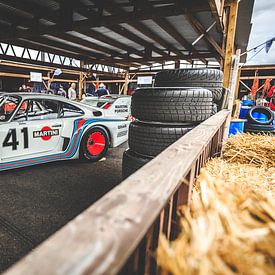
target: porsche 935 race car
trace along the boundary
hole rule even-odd
[[[100,108],[106,112],[106,115],[110,116],[121,117],[127,117],[130,115],[131,101],[131,96],[123,95],[109,94],[111,95],[105,95],[100,97],[90,96],[85,97],[81,102],[83,103],[91,106]]]
[[[130,122],[126,116],[113,116],[106,110],[96,107],[89,106],[85,104],[71,101],[65,98],[53,95],[22,93],[5,93],[0,95],[0,171],[32,165],[60,160],[83,158],[90,161],[98,161],[105,155],[109,147],[117,147],[128,139],[128,130]]]

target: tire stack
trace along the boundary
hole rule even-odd
[[[155,87],[138,89],[133,94],[131,108],[132,115],[136,120],[130,124],[129,133],[129,149],[124,152],[122,170],[123,178],[126,178],[140,168],[181,137],[190,131],[197,125],[216,113],[218,108],[216,104],[220,104],[222,97],[222,71],[211,69],[185,69],[183,70],[170,70],[162,71],[156,75],[155,83]]]
[[[247,122],[245,125],[245,132],[247,132],[257,134],[261,133],[262,134],[268,134],[275,135],[274,114],[269,108],[261,106],[257,106],[250,109],[247,115]],[[258,114],[258,119],[255,114]],[[259,118],[264,117],[264,120]]]

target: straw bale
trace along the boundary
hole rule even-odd
[[[175,241],[169,242],[165,237],[161,235],[157,254],[157,261],[165,272],[169,272],[176,275],[213,274],[247,274],[252,275],[275,274],[275,167],[274,163],[275,153],[274,146],[275,142],[274,137],[265,137],[247,134],[230,138],[223,152],[223,159],[219,158],[209,161],[199,177],[193,189],[191,207],[182,207],[178,210],[181,226],[181,232]]]
[[[275,136],[265,135],[258,134],[258,135],[248,133],[244,134],[235,135],[231,136],[227,142],[224,146],[223,153],[223,159],[231,163],[252,164],[256,165],[258,167],[266,167],[270,168],[275,167]]]

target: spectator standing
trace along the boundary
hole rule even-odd
[[[106,87],[104,83],[101,83],[95,93],[96,96],[101,97],[99,96],[109,95],[109,92]]]
[[[63,87],[64,86],[60,85],[58,90],[57,93],[60,97],[61,96],[66,97],[67,96],[66,92]]]
[[[68,97],[70,100],[74,100],[74,102],[77,98],[76,85],[75,83],[72,83],[68,91]]]

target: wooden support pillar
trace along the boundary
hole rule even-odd
[[[83,72],[80,72],[79,79],[79,95],[78,95],[80,100],[82,99],[83,91],[83,83],[85,78]],[[80,61],[80,68],[83,68],[84,66],[84,61]]]
[[[241,51],[242,50],[238,49],[235,56],[234,54],[230,63],[231,65],[229,74],[230,76],[229,80],[229,84],[228,89],[229,89],[228,100],[228,104],[227,108],[230,112],[230,116],[228,116],[228,119],[227,119],[224,131],[224,135],[223,139],[226,140],[228,136],[229,128],[231,119],[231,115],[235,98],[235,94],[238,78],[239,69],[240,55]]]
[[[238,97],[238,95],[240,83],[241,72],[241,68],[239,66],[238,70],[237,79],[235,91],[235,97],[234,95],[235,101]]]
[[[123,94],[126,95],[127,95],[129,80],[129,71],[126,71],[125,76],[125,80]]]
[[[230,4],[229,21],[227,31],[226,51],[224,65],[224,80],[223,85],[225,88],[229,88],[231,65],[232,57],[234,53],[234,48],[235,36],[237,19],[238,9],[238,0],[232,0]]]
[[[47,73],[48,81],[47,85],[47,89],[50,89],[51,83],[52,82],[51,73],[49,70]]]

